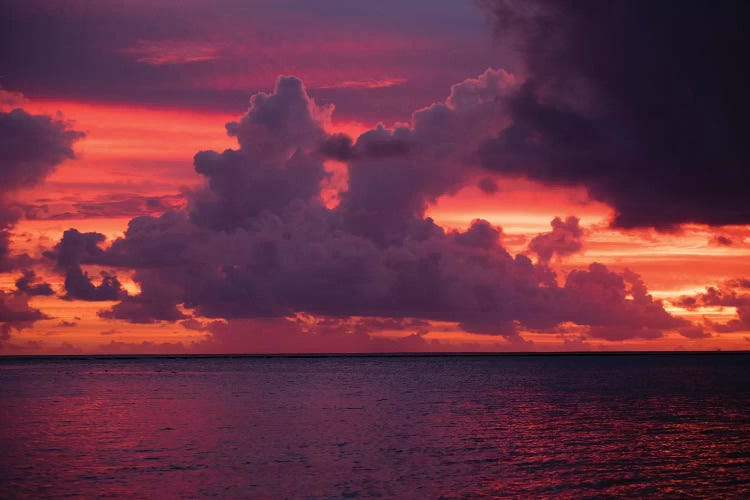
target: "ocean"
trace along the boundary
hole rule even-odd
[[[0,498],[184,498],[207,497],[252,498],[463,498],[470,497],[571,498],[616,496],[750,498],[750,354],[718,354],[423,356],[0,358]]]

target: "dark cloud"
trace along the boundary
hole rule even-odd
[[[613,225],[626,228],[651,226],[664,229],[686,222],[720,225],[750,223],[750,205],[745,188],[750,182],[750,151],[747,147],[746,120],[750,116],[749,67],[741,48],[750,45],[750,4],[742,0],[722,2],[695,1],[676,4],[642,0],[584,1],[539,0],[531,2],[481,1],[493,13],[500,37],[519,46],[529,76],[519,91],[505,101],[512,124],[480,148],[481,161],[491,171],[524,176],[544,183],[587,186],[591,196],[616,208]]]
[[[490,177],[483,177],[477,184],[477,185],[481,191],[488,195],[492,195],[497,193],[499,191],[499,187],[495,180]]]
[[[400,240],[416,226],[423,225],[423,215],[428,205],[444,195],[457,192],[471,177],[470,158],[481,141],[500,131],[506,123],[502,113],[502,97],[511,94],[516,82],[506,71],[489,69],[477,78],[471,78],[453,86],[447,99],[417,111],[413,114],[410,127],[402,124],[388,130],[381,125],[362,134],[354,143],[348,168],[348,189],[340,195],[341,203],[339,210],[348,231],[382,244],[388,244]]]
[[[583,238],[583,230],[579,224],[580,220],[574,216],[569,216],[563,221],[560,217],[556,217],[551,221],[552,231],[535,236],[529,243],[528,250],[538,255],[541,261],[548,262],[553,256],[564,257],[580,252],[583,247],[582,236]]]
[[[679,334],[686,338],[695,339],[701,339],[710,338],[713,336],[702,327],[697,325],[692,325],[678,330]]]
[[[103,249],[99,245],[103,243],[106,238],[103,234],[94,232],[81,233],[76,229],[68,229],[63,234],[61,239],[52,250],[46,251],[44,255],[49,258],[54,260],[57,267],[62,268],[67,268],[84,264],[101,263],[105,254]]]
[[[63,161],[74,157],[73,143],[82,137],[82,133],[69,128],[67,122],[44,115],[33,115],[19,108],[5,112],[3,106],[21,104],[23,98],[19,95],[0,90],[0,129],[0,216],[0,272],[14,270],[20,263],[10,252],[11,231],[23,213],[9,198],[17,191],[37,185]]]
[[[734,245],[734,241],[730,237],[723,235],[717,235],[712,237],[708,244],[715,246],[730,246]]]
[[[162,274],[147,270],[139,270],[135,276],[135,280],[141,283],[142,289],[140,295],[124,297],[122,301],[109,309],[99,313],[100,317],[111,319],[121,319],[133,323],[152,323],[160,321],[174,322],[189,318],[177,308],[180,295],[180,290],[175,289],[174,285],[169,283],[157,283]]]
[[[353,155],[353,142],[352,138],[345,134],[341,133],[336,133],[330,135],[325,139],[320,147],[319,152],[325,157],[341,161],[347,161],[351,159]]]
[[[133,194],[125,195],[109,195],[105,197],[98,197],[89,201],[77,201],[60,200],[53,203],[43,202],[19,204],[26,219],[33,220],[58,220],[121,217],[133,217],[149,214],[153,215],[181,208],[184,204],[184,197],[180,195],[148,196]]]
[[[306,153],[318,147],[325,137],[321,124],[330,114],[330,109],[318,107],[308,96],[300,80],[292,77],[280,77],[272,94],[258,93],[251,98],[249,111],[240,121],[227,124],[228,135],[236,137],[240,146],[240,150],[226,150],[222,153],[203,151],[195,155],[195,170],[207,178],[209,191],[193,200],[191,218],[196,224],[217,229],[230,230],[242,225],[263,211],[278,213],[294,200],[309,201],[318,197],[321,182],[326,176],[322,162]]]
[[[24,270],[22,276],[17,279],[15,283],[18,292],[33,296],[47,296],[54,295],[52,288],[48,283],[39,283],[37,277],[33,270]]]
[[[11,294],[0,290],[0,347],[2,347],[2,342],[8,340],[12,330],[19,330],[30,327],[34,322],[46,318],[42,312],[32,307],[28,303],[28,295],[22,294]]]
[[[468,229],[464,232],[453,232],[456,242],[460,245],[475,248],[490,250],[499,250],[502,233],[501,229],[492,225],[484,220],[478,219],[473,221]]]
[[[589,266],[588,270],[574,270],[569,273],[564,288],[566,292],[563,301],[562,308],[567,320],[578,324],[591,326],[590,333],[592,337],[610,340],[623,340],[629,338],[659,338],[662,331],[690,327],[690,322],[670,315],[664,308],[661,302],[652,298],[642,280],[636,273],[627,270],[621,274],[609,271],[604,265],[595,263]]]
[[[65,277],[64,285],[66,293],[65,298],[73,300],[100,301],[119,300],[128,295],[115,275],[102,271],[99,285],[94,284],[86,271],[81,266],[85,264],[100,264],[105,262],[106,253],[99,245],[105,241],[105,235],[94,232],[82,233],[75,229],[69,229],[64,232],[62,238],[53,249],[44,253],[46,257],[54,260],[57,268],[64,271]]]
[[[737,317],[725,323],[714,323],[706,320],[707,326],[718,332],[750,331],[750,279],[740,278],[727,281],[718,286],[707,287],[705,292],[690,296],[682,296],[673,301],[677,305],[692,310],[701,307],[735,307],[737,312]]]
[[[106,301],[119,300],[126,294],[116,276],[111,275],[105,272],[101,272],[101,282],[97,285],[93,284],[87,272],[83,271],[80,266],[71,266],[66,271],[64,284],[66,292],[65,298],[76,300],[97,301]]]
[[[9,112],[0,112],[0,174],[3,180],[1,191],[5,193],[36,185],[64,160],[75,156],[71,145],[84,135],[80,132],[69,129],[66,122],[44,115],[32,115],[22,109],[15,109]]]
[[[141,293],[124,299],[100,316],[135,322],[187,320],[186,310],[204,317],[245,321],[282,321],[303,313],[331,323],[317,323],[317,332],[343,328],[350,332],[334,350],[361,350],[348,344],[361,337],[370,350],[389,350],[369,335],[373,328],[405,327],[416,331],[409,341],[414,350],[431,347],[421,336],[426,321],[458,323],[465,331],[499,336],[518,348],[528,347],[519,330],[553,331],[559,324],[571,322],[587,327],[591,336],[611,340],[658,337],[663,331],[684,328],[690,323],[670,316],[633,272],[615,273],[598,264],[569,273],[563,287],[545,261],[535,264],[526,255],[511,256],[502,246],[500,229],[480,219],[464,231],[446,231],[424,215],[428,204],[439,196],[455,191],[472,178],[465,162],[482,138],[503,129],[497,108],[514,85],[507,73],[492,70],[453,87],[450,98],[415,113],[411,124],[389,129],[379,126],[353,141],[348,166],[349,184],[336,208],[326,208],[319,199],[324,172],[320,163],[321,144],[330,142],[322,127],[331,110],[315,105],[298,79],[282,77],[274,94],[255,96],[247,115],[227,128],[238,139],[239,149],[197,154],[195,168],[207,178],[206,189],[191,196],[188,209],[132,219],[124,236],[103,251],[101,234],[69,231],[49,254],[62,268],[80,273],[80,265],[93,264],[134,269]],[[558,231],[576,232],[577,218],[559,222]],[[217,342],[225,327],[205,325]],[[375,318],[390,318],[392,325],[374,324]],[[569,245],[555,250],[564,254]]]

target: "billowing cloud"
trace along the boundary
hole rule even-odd
[[[28,302],[28,296],[25,294],[11,294],[0,290],[0,347],[2,347],[2,342],[9,339],[11,331],[30,327],[36,321],[47,317],[40,311],[30,306]]]
[[[676,305],[692,310],[701,307],[735,307],[737,312],[737,317],[725,323],[714,323],[706,320],[707,326],[718,332],[750,331],[750,279],[740,278],[726,281],[719,286],[706,287],[705,292],[690,296],[682,296],[674,301]]]
[[[52,250],[45,252],[45,256],[54,260],[57,268],[64,271],[65,277],[64,285],[66,293],[65,298],[73,300],[99,301],[116,300],[120,299],[127,295],[116,276],[105,272],[101,272],[101,282],[97,285],[93,283],[89,275],[82,267],[82,263],[98,263],[104,261],[105,253],[99,246],[105,239],[104,235],[94,232],[81,233],[75,229],[65,231],[62,238]]]
[[[530,251],[538,255],[540,260],[547,262],[554,256],[563,257],[577,253],[581,251],[583,247],[582,236],[583,238],[583,230],[579,224],[580,220],[574,216],[569,216],[563,221],[560,217],[556,217],[551,221],[552,231],[540,234],[534,237],[530,242],[528,247]]]
[[[19,108],[6,112],[0,112],[0,174],[3,180],[1,191],[5,193],[36,185],[64,160],[74,157],[72,144],[84,135],[80,132],[69,129],[66,122],[44,115],[33,115]]]
[[[6,92],[0,89],[0,127],[0,204],[0,272],[12,270],[20,263],[10,254],[10,244],[11,230],[23,213],[11,200],[12,195],[22,189],[36,186],[63,161],[74,157],[73,143],[82,137],[83,133],[70,129],[67,122],[45,115],[33,115],[18,107],[5,112],[5,106],[22,104],[24,99],[18,94]]]
[[[553,331],[559,324],[571,322],[588,327],[591,336],[611,340],[659,337],[663,331],[688,327],[688,322],[670,316],[634,272],[616,273],[599,264],[569,273],[562,287],[545,261],[536,264],[524,255],[513,256],[502,246],[501,229],[479,219],[464,231],[446,231],[425,215],[426,206],[440,195],[453,192],[470,180],[470,155],[482,139],[506,126],[496,106],[515,88],[515,80],[504,72],[492,70],[453,87],[450,98],[415,113],[412,122],[389,129],[379,126],[350,141],[335,138],[347,149],[349,182],[338,207],[327,207],[320,200],[323,145],[332,143],[323,128],[332,110],[317,106],[297,78],[280,77],[273,93],[253,96],[248,114],[226,127],[238,141],[239,149],[196,154],[195,169],[207,178],[206,189],[193,194],[186,209],[132,219],[124,236],[102,249],[103,235],[70,230],[48,256],[56,260],[58,267],[79,272],[82,265],[91,264],[132,269],[141,293],[127,297],[101,316],[135,322],[174,321],[186,319],[185,310],[204,317],[235,320],[286,319],[302,314],[334,320],[352,318],[390,318],[395,321],[452,322],[469,332],[501,336],[519,346],[523,344],[520,330]],[[556,229],[575,233],[578,219],[568,219]]]
[[[93,283],[87,272],[83,271],[80,267],[73,266],[66,270],[64,283],[66,292],[65,298],[90,301],[109,301],[121,299],[125,293],[120,283],[116,277],[105,272],[101,272],[101,282],[97,285]]]
[[[47,283],[39,282],[35,272],[32,270],[28,269],[23,271],[22,276],[17,279],[15,283],[18,292],[33,296],[47,296],[54,295],[54,292],[51,286]]]
[[[704,1],[676,4],[636,0],[559,2],[551,0],[520,2],[488,0],[482,2],[494,16],[500,37],[520,47],[528,77],[517,92],[505,101],[512,124],[480,148],[481,161],[491,171],[520,176],[555,185],[586,185],[591,196],[616,208],[614,226],[670,228],[686,221],[718,225],[750,223],[750,207],[745,187],[750,183],[750,158],[745,131],[750,110],[748,61],[736,48],[750,45],[750,32],[746,28],[750,13],[747,2],[741,0],[716,3]]]

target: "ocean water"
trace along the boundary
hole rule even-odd
[[[0,359],[0,498],[45,497],[162,498],[227,497],[236,498],[335,498],[598,497],[602,496],[750,498],[750,354],[705,355],[347,357],[60,359]]]

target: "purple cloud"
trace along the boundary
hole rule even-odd
[[[564,257],[580,252],[583,248],[583,230],[579,224],[580,220],[574,216],[569,216],[563,221],[560,217],[556,217],[551,221],[552,231],[535,236],[530,242],[528,247],[530,251],[538,255],[541,261],[548,262],[553,256]]]
[[[686,221],[718,225],[750,223],[750,206],[745,188],[750,182],[750,154],[744,132],[750,109],[747,60],[736,49],[750,44],[750,33],[745,27],[750,17],[746,1],[725,1],[719,6],[703,0],[679,5],[637,0],[559,2],[554,0],[540,0],[527,3],[489,0],[482,2],[496,22],[498,36],[519,46],[528,78],[519,90],[505,101],[511,125],[480,147],[480,156],[485,167],[495,172],[528,177],[552,185],[586,185],[591,196],[616,208],[613,225],[626,228],[651,226],[666,230]]]
[[[454,87],[449,98],[415,113],[412,124],[389,129],[379,126],[350,142],[349,185],[338,206],[329,209],[320,202],[321,146],[331,141],[322,128],[331,110],[317,106],[298,79],[281,77],[274,93],[252,97],[249,112],[227,130],[238,139],[239,149],[220,152],[201,152],[195,158],[196,170],[207,178],[206,189],[191,196],[186,210],[169,211],[158,217],[145,216],[132,219],[124,236],[103,251],[101,234],[69,231],[49,254],[61,268],[79,270],[81,265],[94,264],[133,269],[142,293],[124,298],[101,316],[136,322],[174,321],[186,319],[184,308],[204,317],[228,319],[289,318],[301,313],[321,318],[391,318],[395,321],[443,321],[456,323],[469,332],[500,336],[521,346],[520,330],[552,331],[561,323],[572,322],[589,327],[590,336],[612,340],[658,337],[663,331],[688,327],[689,323],[669,315],[634,273],[615,274],[599,263],[570,273],[563,287],[545,261],[535,264],[524,255],[512,256],[502,246],[500,229],[478,219],[465,231],[446,231],[424,215],[427,205],[438,196],[455,191],[471,177],[466,157],[485,135],[503,128],[496,115],[497,97],[512,90],[513,84],[503,72],[491,71]],[[574,233],[579,229],[575,218],[557,224],[556,230]],[[569,251],[569,245],[552,250],[559,253]]]

